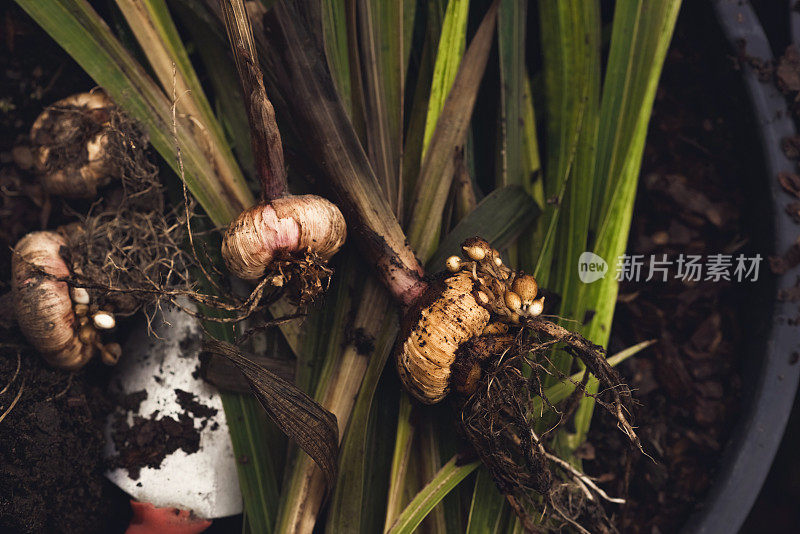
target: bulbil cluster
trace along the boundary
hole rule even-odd
[[[519,324],[521,319],[540,315],[544,308],[544,297],[538,297],[538,284],[533,276],[511,270],[503,264],[500,254],[481,238],[475,237],[465,241],[462,246],[464,257],[452,256],[446,260],[447,272],[434,281],[424,296],[409,311],[404,321],[404,331],[396,355],[398,373],[407,390],[422,403],[431,404],[441,401],[453,387],[460,393],[469,394],[474,390],[481,376],[481,361],[474,361],[465,369],[459,357],[466,342],[480,337],[493,346],[482,353],[487,359],[492,350],[501,350],[503,342],[510,341],[509,328]]]
[[[546,503],[565,524],[577,524],[568,504],[581,498],[578,508],[598,517],[597,524],[605,524],[601,500],[621,502],[609,497],[585,476],[548,450],[556,429],[566,422],[586,392],[588,372],[580,383],[573,381],[574,391],[567,399],[552,404],[545,391],[543,379],[546,373],[566,382],[572,379],[547,365],[551,350],[560,350],[581,361],[601,385],[603,392],[593,396],[596,402],[616,417],[620,428],[637,448],[641,445],[628,418],[633,403],[629,389],[606,360],[604,349],[542,316],[544,301],[534,277],[505,267],[497,250],[478,237],[463,242],[463,256],[452,256],[446,260],[446,270],[433,280],[425,293],[406,315],[395,355],[399,376],[406,390],[421,403],[435,404],[452,392],[459,427],[528,531],[537,531],[536,519],[529,514],[535,503]],[[537,426],[543,415],[542,406],[550,407],[548,429],[540,433]],[[561,472],[561,477],[552,476],[551,468]]]

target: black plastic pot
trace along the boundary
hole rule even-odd
[[[791,272],[775,278],[770,308],[761,312],[769,316],[765,333],[757,333],[762,349],[751,358],[754,365],[747,375],[746,383],[750,386],[742,400],[743,413],[727,447],[713,487],[701,510],[691,517],[683,531],[693,534],[734,533],[742,526],[764,482],[780,443],[793,405],[800,377],[800,365],[794,360],[800,347],[800,330],[787,321],[797,313],[797,305],[778,300],[778,291],[794,287],[797,273]],[[781,151],[781,140],[796,133],[785,99],[773,84],[759,81],[757,73],[749,66],[744,66],[742,72],[756,122],[765,165],[764,181],[771,193],[773,250],[777,255],[785,252],[795,241],[800,230],[783,210],[788,198],[781,189],[776,178],[780,171],[794,172],[795,166]],[[713,0],[713,4],[721,27],[735,54],[739,52],[744,42],[748,55],[764,60],[773,60],[769,42],[750,4],[745,0]],[[762,275],[768,275],[768,265],[763,265]]]

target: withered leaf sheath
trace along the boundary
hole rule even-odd
[[[244,355],[232,344],[213,339],[205,339],[203,347],[206,352],[220,355],[228,359],[243,373],[256,397],[273,420],[285,434],[296,441],[300,446],[318,464],[326,479],[329,492],[337,479],[338,438],[338,423],[335,415],[325,409],[292,383],[256,364]]]
[[[418,305],[407,314],[402,344],[398,349],[396,361],[399,376],[407,391],[418,400],[426,404],[432,404],[441,401],[449,392],[451,372],[458,348],[469,339],[480,334],[489,322],[490,316],[488,311],[478,303],[473,292],[475,283],[468,272],[458,272],[432,285]]]
[[[326,262],[343,246],[346,236],[346,226],[344,218],[338,208],[328,200],[315,195],[301,195],[284,197],[256,205],[240,214],[229,227],[223,239],[222,255],[230,271],[240,278],[250,280],[261,278],[275,259],[286,259],[309,252]]]
[[[12,255],[12,293],[17,320],[22,332],[28,340],[43,356],[50,365],[67,370],[77,369],[86,364],[95,352],[95,345],[82,342],[78,335],[76,317],[67,283],[56,279],[69,277],[70,270],[60,255],[60,248],[66,246],[65,240],[55,232],[44,231],[27,234],[19,241]]]
[[[73,198],[96,198],[98,188],[109,183],[113,176],[113,163],[108,147],[111,137],[109,118],[114,104],[103,91],[96,91],[73,95],[57,102],[41,113],[32,126],[30,135],[34,150],[35,166],[45,190],[51,194]]]

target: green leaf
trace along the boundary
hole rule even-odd
[[[421,414],[422,422],[422,432],[418,432],[416,436],[416,458],[422,480],[427,481],[435,478],[441,466],[440,446],[438,436],[439,429],[443,428],[442,421],[434,416],[434,412],[430,410]],[[445,534],[447,530],[445,511],[442,500],[430,510],[425,518],[425,529],[432,534]]]
[[[230,89],[237,86],[238,80],[236,70],[227,52],[227,42],[222,35],[209,26],[207,15],[199,6],[187,7],[183,0],[171,4],[181,22],[182,27],[186,29],[206,71],[212,73],[208,78],[214,97],[213,105],[220,124],[226,135],[227,143],[236,155],[245,174],[255,181],[255,166],[250,139],[250,131],[246,113],[240,93]]]
[[[415,430],[411,419],[412,403],[410,396],[404,393],[400,397],[397,428],[395,435],[395,442],[390,473],[390,481],[384,531],[388,531],[402,510],[404,485],[402,482],[406,480],[411,457],[412,443]]]
[[[348,114],[352,119],[352,101],[351,72],[349,59],[350,55],[348,35],[347,16],[347,7],[345,2],[333,0],[322,0],[322,20],[327,61],[338,93]]]
[[[467,237],[480,236],[488,240],[495,248],[502,249],[514,241],[522,230],[530,225],[540,212],[536,203],[520,186],[508,186],[494,191],[478,204],[475,210],[462,220],[440,243],[437,251],[428,263],[428,267],[434,272],[442,270],[447,257],[461,253],[461,244]]]
[[[441,28],[433,71],[423,138],[422,156],[424,157],[445,103],[451,89],[463,57],[466,46],[466,34],[470,0],[449,0]]]
[[[539,177],[541,166],[536,125],[536,117],[530,78],[526,77],[524,85],[523,104],[524,110],[522,114],[523,128],[523,186],[526,190],[537,202],[542,207],[545,202],[543,180]]]
[[[340,458],[340,475],[327,519],[326,532],[332,533],[345,532],[362,532],[362,503],[364,499],[366,455],[370,412],[378,382],[392,349],[399,327],[396,316],[387,309],[382,315],[375,315],[379,322],[383,318],[378,341],[372,353],[351,415]]]
[[[115,102],[142,125],[154,147],[174,170],[179,173],[176,143],[173,133],[172,103],[112,34],[105,23],[85,0],[17,0],[18,4],[61,45],[96,82],[106,90]],[[195,137],[196,128],[186,119],[177,116],[175,128],[184,163],[186,184],[216,225],[225,225],[254,201],[239,172],[219,173],[211,164],[200,140]]]
[[[658,81],[680,7],[680,0],[660,0],[644,4],[634,0],[621,0],[616,5],[607,72],[604,84],[600,118],[601,124],[608,125],[602,129],[598,142],[596,175],[599,181],[600,196],[596,194],[592,217],[596,238],[593,251],[613,264],[625,252],[648,125]],[[588,339],[602,346],[607,345],[618,291],[618,282],[614,276],[608,276],[587,287],[584,308],[596,311],[593,318],[583,332]],[[575,417],[575,434],[571,437],[570,444],[574,449],[584,440],[590,424],[594,403],[590,396],[581,402]],[[598,383],[593,379],[586,388],[591,394],[597,390]]]
[[[327,305],[317,323],[318,327],[311,333],[306,333],[306,342],[298,360],[298,375],[301,387],[314,391],[314,398],[337,416],[340,427],[340,437],[344,434],[352,404],[342,411],[341,401],[347,401],[347,396],[341,394],[341,390],[360,378],[367,366],[366,358],[351,351],[345,354],[348,344],[345,337],[348,322],[352,319],[353,299],[363,295],[354,289],[355,280],[365,276],[362,266],[358,266],[358,256],[350,249],[339,270],[341,274],[332,292],[327,295]],[[280,501],[276,532],[288,532],[304,521],[310,521],[312,527],[323,496],[321,473],[317,471],[310,457],[298,451],[287,468],[287,475]],[[345,367],[357,376],[339,372]],[[345,454],[343,446],[339,454]]]
[[[195,118],[202,121],[205,127],[211,129],[214,140],[221,148],[227,146],[223,141],[222,132],[213,114],[209,103],[189,58],[164,0],[116,0],[117,5],[134,33],[158,78],[165,93],[169,95],[174,91],[179,95],[178,106],[182,111],[193,114]]]
[[[547,229],[541,251],[532,251],[531,256],[538,254],[535,273],[541,284],[557,291],[563,290],[563,264],[570,259],[563,256],[563,252],[571,251],[585,241],[588,227],[580,218],[588,220],[589,208],[583,206],[585,198],[592,199],[592,181],[591,166],[597,126],[597,106],[600,85],[599,4],[596,0],[543,0],[539,5],[546,102],[546,125],[548,152],[545,170],[545,198],[558,197],[558,202],[545,208],[544,221]]]
[[[399,179],[400,173],[400,154],[402,146],[402,102],[404,74],[402,66],[403,56],[403,27],[404,17],[396,12],[396,5],[378,0],[356,0],[358,8],[360,47],[365,100],[366,149],[373,168],[382,186],[384,194],[397,215],[400,198]]]
[[[234,393],[220,392],[236,460],[237,472],[243,499],[245,516],[252,531],[268,534],[272,532],[277,512],[279,489],[278,477],[270,454],[272,447],[269,445],[275,443],[262,407],[253,396]],[[230,341],[234,339],[232,325],[213,322],[205,322],[204,327],[215,338]],[[212,309],[207,312],[215,313]]]
[[[408,114],[408,124],[404,142],[403,169],[403,182],[404,198],[411,198],[422,161],[423,141],[428,112],[429,100],[433,76],[434,63],[436,59],[441,28],[445,11],[445,0],[435,0],[427,3],[427,15],[425,38],[419,60],[419,65],[416,72],[416,83],[411,103],[411,108]]]
[[[410,210],[409,226],[406,232],[420,259],[427,261],[435,250],[441,232],[441,218],[453,178],[455,149],[464,143],[481,79],[485,70],[493,39],[497,6],[496,1],[489,9],[464,56],[449,94],[443,107],[422,164]]]
[[[238,478],[248,522],[253,532],[266,533],[273,532],[273,526],[277,513],[277,504],[279,496],[277,478],[268,455],[263,455],[263,444],[270,441],[263,410],[256,400],[250,395],[222,392],[221,396],[236,459]]]
[[[501,0],[498,11],[497,28],[500,70],[501,118],[501,150],[500,155],[501,171],[497,177],[497,185],[522,185],[525,181],[523,170],[524,159],[523,154],[524,114],[528,111],[524,105],[525,87],[527,76],[525,61],[526,41],[525,31],[527,22],[527,2],[520,2],[516,0]]]
[[[480,465],[478,461],[458,466],[458,457],[453,457],[439,470],[434,478],[420,491],[403,511],[389,530],[389,534],[411,534],[434,507],[454,488]]]
[[[499,491],[487,470],[483,467],[478,473],[475,482],[466,534],[496,533],[500,531],[506,501]]]
[[[583,284],[577,276],[576,266],[579,255],[586,250],[595,178],[594,169],[600,98],[600,7],[598,1],[570,0],[558,2],[547,0],[540,4],[547,111],[547,125],[548,141],[553,143],[555,149],[549,152],[545,189],[548,195],[559,194],[558,204],[544,210],[548,226],[535,274],[542,284],[562,295],[559,316],[569,321],[582,319],[578,313]],[[557,352],[550,357],[558,374],[569,371],[573,359],[568,354]],[[554,383],[557,379],[552,376],[544,378],[545,386]]]

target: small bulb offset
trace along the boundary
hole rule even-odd
[[[101,347],[101,358],[104,364],[111,366],[115,365],[118,363],[122,353],[122,347],[117,343],[109,343]]]
[[[530,275],[520,275],[513,281],[511,289],[520,297],[523,302],[530,302],[534,300],[538,292],[538,285],[534,277]]]
[[[448,271],[453,273],[458,271],[462,265],[462,261],[460,257],[455,255],[449,257],[446,261],[446,267]]]
[[[521,309],[522,303],[520,296],[516,293],[512,291],[506,291],[504,295],[504,301],[507,307],[513,312],[517,312]]]
[[[76,304],[85,305],[90,304],[90,296],[88,292],[85,288],[79,287],[72,287],[71,292],[72,299]]]
[[[482,261],[485,257],[485,250],[479,247],[475,246],[465,247],[464,251],[471,260],[477,261]]]
[[[116,325],[114,316],[110,313],[101,311],[96,313],[92,316],[92,320],[95,328],[103,330],[109,330],[115,328]]]

